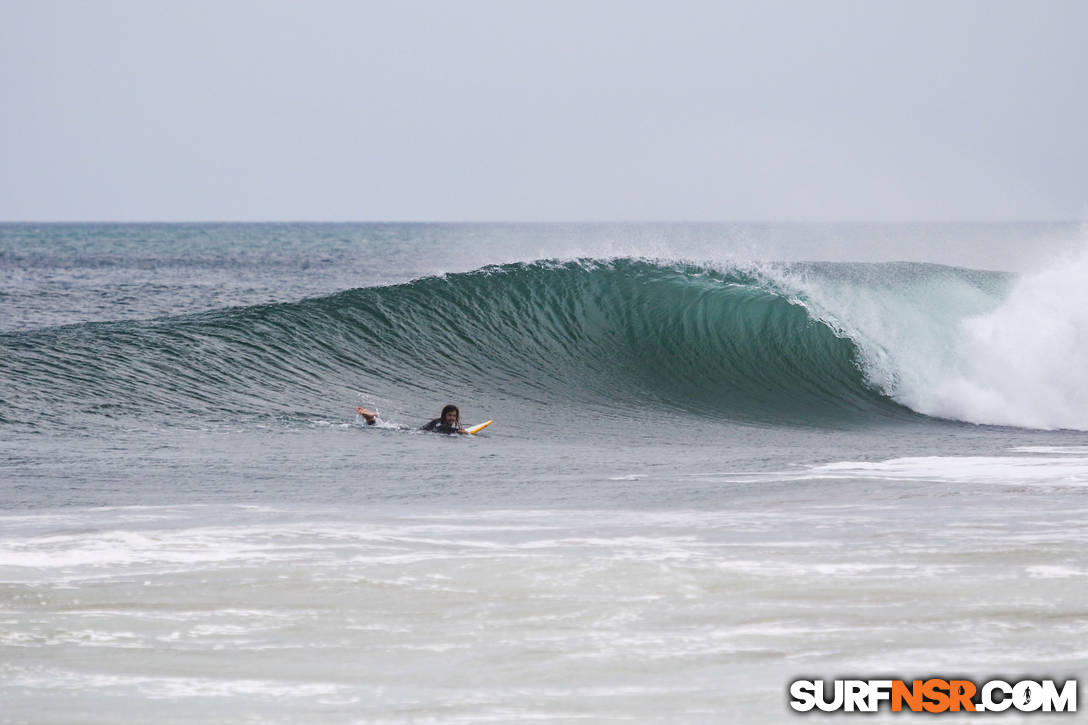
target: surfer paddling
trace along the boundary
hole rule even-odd
[[[446,405],[442,410],[441,415],[422,426],[419,430],[448,434],[469,434],[470,432],[461,425],[458,406]],[[356,412],[364,418],[367,425],[375,425],[378,417],[377,413],[360,406],[356,408]]]
[[[460,422],[459,409],[453,405],[446,405],[442,410],[440,417],[432,420],[419,429],[423,431],[452,434],[469,434],[462,426]]]

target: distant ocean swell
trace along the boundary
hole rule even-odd
[[[37,427],[71,422],[73,413],[90,419],[156,415],[170,420],[235,421],[264,416],[343,417],[358,389],[427,401],[447,390],[470,390],[475,398],[533,402],[576,411],[582,406],[609,406],[621,412],[664,407],[680,414],[758,424],[836,425],[875,420],[923,419],[921,413],[977,422],[1046,427],[1080,427],[1081,421],[1050,411],[1012,411],[1025,420],[973,419],[970,400],[938,400],[931,396],[942,385],[952,399],[972,383],[971,366],[956,357],[965,327],[1001,312],[1018,295],[1007,275],[918,264],[845,265],[806,264],[746,269],[628,259],[510,264],[390,286],[356,289],[299,302],[251,306],[148,321],[81,324],[0,335],[0,396],[4,422]]]

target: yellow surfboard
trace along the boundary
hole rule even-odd
[[[465,429],[467,433],[473,434],[477,433],[485,428],[491,424],[494,420],[490,420]]]

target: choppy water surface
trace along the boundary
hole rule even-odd
[[[72,722],[256,720],[276,722],[593,720],[763,722],[788,719],[786,684],[797,676],[1076,676],[1088,661],[1088,510],[1088,381],[1081,372],[1088,336],[1077,231],[1059,227],[584,227],[484,225],[9,225],[0,227],[0,622],[0,695],[8,722]],[[458,402],[467,421],[496,420],[480,437],[451,438],[414,431],[446,402]],[[1044,238],[1060,262],[989,263],[978,250],[1017,250]],[[367,428],[352,412],[359,403],[380,410],[381,424]],[[856,251],[900,235],[886,258]],[[968,262],[939,253],[942,238]]]

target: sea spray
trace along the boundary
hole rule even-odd
[[[957,366],[935,384],[930,396],[919,396],[916,408],[926,413],[970,421],[1049,429],[1064,428],[1088,431],[1088,377],[1084,373],[1088,352],[1088,247],[1073,258],[1061,260],[1045,270],[1024,276],[1015,283],[1007,298],[993,311],[962,320],[955,346]]]
[[[931,265],[899,264],[863,265],[767,265],[763,272],[814,316],[856,345],[859,363],[869,384],[909,408],[926,415],[979,424],[1006,425],[1030,428],[1088,430],[1088,380],[1081,372],[1088,353],[1088,308],[1084,285],[1088,277],[1088,251],[1021,277]]]

